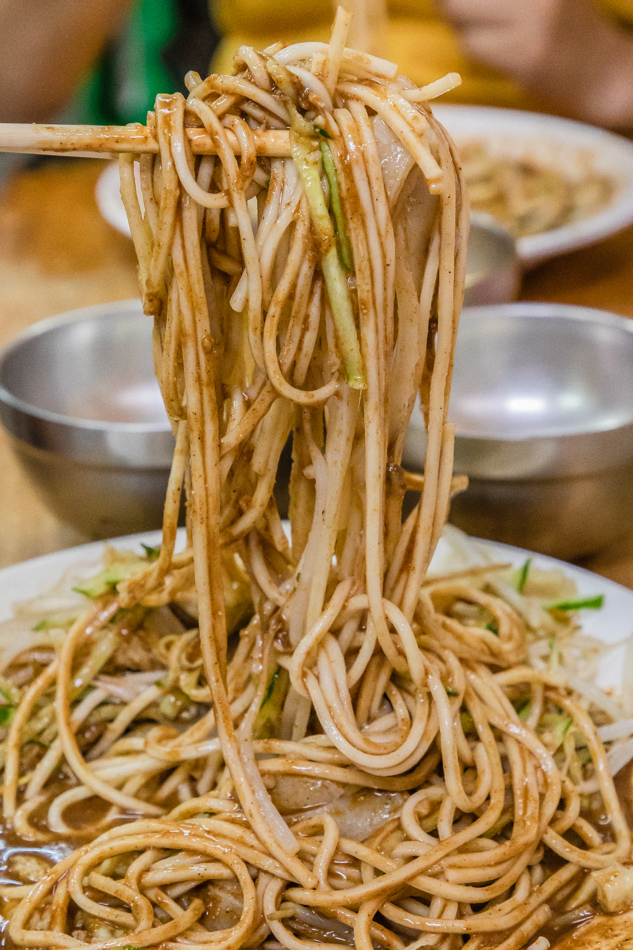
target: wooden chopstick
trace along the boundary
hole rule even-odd
[[[403,470],[405,485],[408,490],[422,492],[424,488],[424,474]],[[468,477],[463,475],[456,475],[451,478],[450,493],[451,497],[467,489],[468,487]]]
[[[158,153],[158,143],[151,130],[141,124],[132,124],[124,126],[54,125],[0,123],[0,152],[32,154],[54,154],[81,157],[110,158],[122,153]],[[285,157],[291,154],[289,134],[287,130],[253,130],[258,155],[272,157]],[[205,129],[188,126],[185,130],[194,154],[215,154],[216,150]],[[227,137],[235,154],[241,154],[241,146],[232,131],[227,130]]]

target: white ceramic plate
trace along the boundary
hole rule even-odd
[[[130,231],[126,213],[120,194],[119,169],[116,161],[108,164],[97,180],[95,191],[95,198],[102,217],[114,228],[125,236],[130,237]]]
[[[584,162],[588,156],[593,169],[612,178],[615,184],[614,192],[609,204],[593,215],[565,226],[518,239],[517,248],[524,266],[529,267],[549,258],[596,242],[617,232],[633,222],[633,142],[613,133],[582,123],[543,114],[489,107],[449,105],[436,105],[432,111],[458,144],[462,141],[480,139],[491,143],[496,154],[506,157],[531,158],[551,168],[565,170],[577,166],[580,156]]]
[[[565,226],[519,239],[516,245],[524,267],[531,267],[546,259],[596,242],[617,232],[633,222],[633,143],[622,137],[590,125],[543,114],[489,107],[449,105],[435,105],[434,113],[457,142],[479,138],[493,141],[497,154],[518,157],[531,157],[550,167],[570,168],[577,164],[579,155],[588,156],[594,169],[611,177],[616,185],[610,203],[592,216]],[[101,173],[96,186],[96,200],[101,214],[112,226],[123,234],[130,235],[126,214],[120,197],[118,166],[113,162]]]
[[[608,644],[619,643],[633,634],[633,592],[611,581],[569,564],[517,548],[490,542],[477,541],[472,543],[490,553],[497,562],[521,565],[531,556],[535,566],[545,568],[560,567],[575,581],[579,596],[583,597],[604,594],[603,606],[599,611],[587,610],[582,613],[583,632]],[[100,569],[100,561],[104,542],[94,542],[20,563],[0,570],[0,622],[12,617],[12,605],[31,598],[49,589],[66,573],[72,572],[74,576],[89,576]],[[597,681],[602,687],[619,687],[623,667],[624,645],[605,654],[601,660]],[[161,531],[119,537],[108,542],[114,546],[142,553],[141,542],[152,546],[160,544]],[[450,545],[442,538],[431,568],[438,572],[449,570]],[[179,542],[184,544],[184,530],[179,531]]]

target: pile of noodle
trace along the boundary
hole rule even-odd
[[[160,153],[120,158],[122,190],[138,258],[144,310],[154,317],[155,366],[176,439],[160,551],[114,559],[83,593],[92,598],[89,611],[52,620],[51,646],[13,658],[0,685],[13,713],[3,748],[5,825],[35,847],[55,839],[73,843],[58,862],[3,888],[10,941],[19,947],[168,948],[174,950],[328,947],[518,949],[531,943],[552,917],[593,901],[597,872],[628,860],[630,838],[597,729],[596,711],[550,664],[528,664],[528,622],[494,585],[495,566],[433,581],[424,577],[445,521],[452,488],[453,428],[447,418],[452,362],[463,288],[468,212],[456,151],[426,104],[443,84],[417,89],[389,63],[345,48],[348,15],[339,10],[330,42],[238,51],[234,76],[186,77],[190,96],[160,96],[150,117]],[[418,395],[429,425],[424,479],[409,477],[400,466],[406,423]],[[292,435],[289,544],[273,496],[280,455]],[[268,156],[256,150],[254,131],[290,129],[291,156]],[[217,154],[195,158],[189,148],[188,126],[204,127]],[[187,548],[174,553],[182,490],[186,493]],[[402,503],[406,486],[420,488],[419,502],[403,522]],[[142,203],[134,184],[139,163]]]

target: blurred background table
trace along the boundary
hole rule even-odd
[[[0,348],[31,323],[74,308],[138,296],[135,258],[131,242],[114,230],[100,217],[94,198],[95,182],[104,165],[100,161],[55,159],[24,167],[15,173],[0,194]],[[633,317],[633,227],[607,241],[542,265],[524,276],[520,299],[561,302],[602,308]],[[0,567],[91,539],[58,521],[43,505],[21,472],[11,452],[5,432],[0,429]],[[633,588],[633,532],[631,538],[584,561],[582,565]]]

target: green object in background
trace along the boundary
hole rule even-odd
[[[179,27],[179,16],[173,0],[140,0],[129,15],[126,25],[117,39],[105,50],[96,66],[65,111],[63,120],[76,123],[105,124],[123,124],[136,121],[145,122],[148,109],[152,109],[156,94],[173,91],[182,85],[182,76],[178,84],[164,62],[163,51],[173,39]]]

